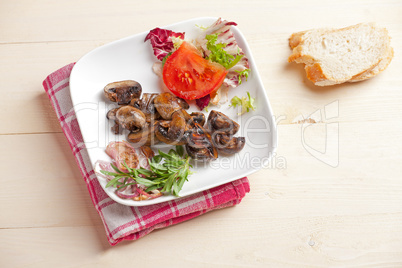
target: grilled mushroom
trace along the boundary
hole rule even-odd
[[[245,143],[245,137],[233,137],[233,134],[237,133],[239,129],[239,124],[234,121],[224,114],[218,111],[212,110],[208,117],[207,124],[208,128],[211,132],[213,145],[217,148],[220,153],[227,155],[234,154],[241,151],[244,147]]]
[[[113,102],[117,102],[120,105],[124,105],[129,104],[132,99],[134,98],[138,98],[140,97],[142,92],[142,88],[140,84],[138,82],[131,80],[123,80],[125,81],[120,81],[107,84],[104,89],[104,94],[107,98]]]
[[[154,100],[159,94],[155,93],[143,93],[141,98],[136,98],[131,100],[130,105],[140,110],[145,114],[147,122],[152,122],[155,120],[160,118],[160,114],[158,112],[155,107]]]
[[[239,152],[244,148],[245,142],[245,138],[243,137],[232,137],[231,135],[224,133],[220,132],[216,132],[212,134],[212,141],[214,146],[218,149],[219,153],[222,153],[228,155],[234,154]]]
[[[142,129],[140,129],[130,132],[127,137],[128,141],[129,141],[135,144],[135,147],[143,146],[144,145],[150,146],[159,143],[159,141],[155,134],[155,129],[157,125],[160,122],[156,121],[152,125],[148,124]]]
[[[234,121],[224,114],[215,110],[212,110],[209,115],[208,118],[207,123],[208,129],[212,132],[218,131],[221,132],[228,134],[236,134],[239,129],[239,124]]]
[[[146,119],[144,113],[140,110],[131,106],[127,105],[121,107],[117,110],[115,115],[116,117],[116,121],[119,125],[128,130],[133,131],[139,130],[143,129],[146,125]]]
[[[157,122],[155,129],[155,134],[158,139],[163,142],[167,144],[182,145],[186,143],[185,133],[188,129],[186,115],[181,111],[185,110],[180,110],[173,113],[171,121],[161,121]]]
[[[204,126],[205,122],[205,115],[201,112],[192,112],[190,115],[192,121],[199,124],[200,126]]]
[[[154,100],[154,104],[156,108],[159,113],[164,119],[168,120],[172,119],[172,116],[174,112],[180,110],[189,108],[189,105],[183,100],[179,98],[178,98],[171,93],[167,92],[158,95]]]
[[[217,149],[213,145],[210,134],[199,124],[195,123],[194,127],[189,131],[187,133],[187,139],[186,148],[187,152],[193,159],[200,160],[204,160],[208,161],[217,159],[218,155]]]
[[[141,146],[140,149],[142,154],[148,159],[150,159],[155,156],[155,154],[153,150],[148,146]]]
[[[111,129],[115,134],[119,134],[121,129],[120,128],[118,122],[116,120],[116,113],[119,108],[115,108],[110,110],[109,110],[106,116],[108,118],[106,119],[114,120],[115,124],[111,127]]]
[[[107,119],[114,120],[116,120],[116,113],[117,111],[120,107],[116,108],[114,108],[108,111],[106,115]]]

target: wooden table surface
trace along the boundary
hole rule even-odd
[[[1,0],[0,5],[0,78],[1,89],[0,162],[1,177],[0,200],[0,267],[234,267],[238,266],[283,267],[351,267],[402,267],[402,56],[402,2],[398,0],[278,1],[131,1],[81,0],[59,1]],[[113,247],[108,244],[101,220],[92,204],[84,182],[50,103],[42,87],[42,82],[48,74],[67,64],[78,60],[82,55],[103,44],[131,35],[187,19],[205,16],[220,17],[235,21],[249,43],[278,123],[279,148],[269,167],[250,176],[251,191],[238,206],[209,213],[187,222],[154,232],[135,242],[125,242]],[[314,86],[306,79],[302,65],[286,63],[291,52],[286,41],[292,32],[318,27],[341,27],[372,20],[389,30],[396,55],[386,71],[368,81],[323,88]]]

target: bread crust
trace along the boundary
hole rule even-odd
[[[305,70],[307,75],[307,78],[315,83],[325,81],[329,79],[324,75],[324,74],[322,69],[319,63],[313,63],[315,64],[305,66]]]
[[[390,46],[390,49],[387,57],[378,62],[378,64],[367,70],[359,75],[357,75],[353,77],[347,82],[357,82],[365,80],[373,77],[385,70],[391,62],[393,58],[394,54],[394,50]]]
[[[293,49],[299,45],[302,39],[302,36],[308,31],[303,31],[301,32],[293,33],[289,39],[289,45],[291,49]]]

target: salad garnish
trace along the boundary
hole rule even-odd
[[[215,62],[205,59],[192,43],[185,41],[182,45],[167,58],[163,67],[162,75],[165,86],[174,94],[179,97],[186,100],[194,100],[205,96],[218,89],[222,84],[228,72],[223,66]]]
[[[170,52],[166,54],[167,55],[163,57],[162,62],[162,68],[163,68],[165,64],[167,59],[168,59],[169,55],[170,57],[173,52]]]
[[[238,54],[236,54],[236,57],[230,54],[226,51],[223,49],[228,45],[225,43],[216,43],[218,39],[218,34],[214,34],[212,35],[208,35],[206,36],[207,42],[207,48],[210,52],[209,56],[207,58],[222,65],[223,66],[227,69],[229,69],[236,65],[244,55]]]
[[[237,26],[235,22],[226,21],[220,18],[208,27],[198,26],[202,31],[194,40],[184,40],[185,33],[176,33],[170,30],[156,28],[150,31],[145,40],[150,40],[156,57],[162,62],[163,67],[153,69],[164,72],[166,60],[173,54],[168,54],[175,51],[184,43],[192,43],[204,58],[222,66],[228,71],[222,82],[218,80],[210,83],[209,88],[202,87],[202,93],[193,95],[190,99],[196,99],[197,106],[202,110],[209,104],[216,105],[227,101],[228,88],[233,88],[239,86],[242,82],[248,78],[250,71],[248,60],[242,49],[238,45],[234,35],[231,30],[231,26]],[[194,74],[196,77],[189,73],[186,81],[197,81],[194,79],[203,75],[205,73]],[[182,95],[177,93],[173,91],[177,96]],[[194,90],[199,90],[197,85]],[[167,87],[171,90],[173,86]],[[206,94],[210,94],[208,98]]]
[[[194,101],[196,101],[196,105],[201,109],[199,110],[202,110],[209,105],[211,97],[210,94],[209,94],[205,96],[197,99]]]
[[[149,32],[145,39],[145,41],[150,40],[151,43],[153,48],[154,54],[158,59],[158,60],[162,61],[165,56],[170,52],[174,51],[174,47],[173,38],[177,38],[184,39],[184,33],[177,33],[170,30],[158,28],[155,28]]]
[[[250,69],[246,69],[242,71],[235,71],[238,72],[240,74],[238,78],[238,80],[239,86],[242,82],[242,77],[245,77],[246,80],[246,82],[249,76]]]
[[[190,157],[186,154],[184,154],[184,150],[182,146],[176,146],[176,150],[172,149],[167,153],[165,153],[159,150],[159,154],[149,159],[149,170],[143,167],[135,168],[130,168],[127,164],[123,162],[124,170],[120,169],[112,163],[110,164],[114,171],[101,170],[99,171],[103,174],[110,177],[110,179],[106,185],[106,187],[116,187],[118,192],[128,187],[135,187],[135,190],[141,198],[141,199],[160,196],[158,193],[169,193],[178,196],[185,182],[191,173],[190,168],[193,166],[189,163]],[[147,187],[142,189],[141,186]],[[140,196],[144,194],[144,198]]]
[[[239,98],[238,96],[233,97],[231,100],[231,105],[229,106],[235,107],[240,106],[241,108],[241,112],[237,114],[240,115],[241,115],[245,113],[245,112],[249,112],[251,108],[251,110],[255,110],[256,108],[255,103],[255,99],[251,97],[249,92],[247,92],[248,99],[247,97],[243,97]]]

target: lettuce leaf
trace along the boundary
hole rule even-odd
[[[195,40],[196,45],[202,50],[206,58],[212,57],[211,60],[214,61],[212,58],[226,57],[226,54],[233,56],[232,61],[228,60],[231,64],[226,65],[229,72],[228,73],[224,81],[224,85],[234,88],[241,84],[242,79],[247,79],[246,75],[249,71],[245,72],[246,69],[250,70],[249,66],[248,59],[242,50],[238,45],[230,26],[237,26],[235,22],[226,21],[220,18],[210,26],[205,28]],[[210,46],[212,42],[217,46]],[[222,50],[226,52],[225,57],[222,51]],[[224,63],[227,59],[222,58]],[[224,64],[220,63],[225,66]]]
[[[231,100],[231,105],[229,106],[235,107],[240,106],[241,108],[241,112],[237,114],[240,115],[241,115],[245,113],[245,112],[249,112],[251,108],[251,110],[255,110],[256,107],[254,103],[255,101],[255,99],[251,97],[249,92],[247,92],[248,99],[247,97],[244,97],[240,98],[237,96],[233,97]]]
[[[169,52],[173,52],[175,49],[174,42],[177,42],[176,38],[178,38],[182,40],[184,39],[185,33],[177,33],[170,30],[158,28],[155,28],[149,32],[144,41],[150,40],[154,53],[154,54],[158,59],[158,60],[162,61]]]
[[[228,45],[225,43],[217,43],[218,38],[218,34],[212,34],[210,35],[206,35],[207,44],[207,48],[210,52],[209,56],[207,58],[214,62],[216,62],[220,64],[226,68],[227,69],[229,69],[236,65],[244,55],[236,54],[235,56],[230,54],[226,51],[223,49]]]

